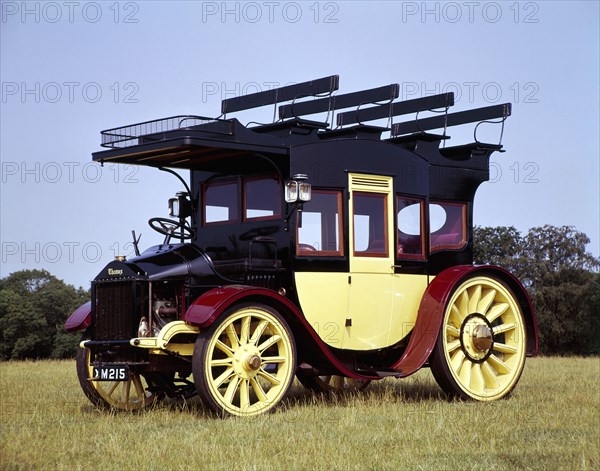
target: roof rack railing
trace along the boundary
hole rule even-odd
[[[423,111],[427,111],[439,108],[443,108],[447,109],[454,104],[454,93],[450,92],[409,100],[390,103],[367,108],[361,108],[351,111],[337,114],[337,125],[340,126],[357,123],[360,124],[369,121],[386,118],[390,119],[390,125],[394,125],[391,121],[393,117],[401,115]]]
[[[502,128],[500,138],[501,143],[503,131],[504,123],[507,117],[511,115],[511,103],[491,106],[437,116],[394,124],[390,133],[394,137],[407,134],[416,133],[422,133],[429,130],[444,128],[444,134],[447,127],[477,122],[474,132],[475,141],[479,142],[476,137],[477,127],[484,122],[491,123],[502,123]],[[495,119],[500,119],[500,121],[490,121]]]
[[[305,82],[241,96],[222,100],[221,109],[222,116],[225,118],[226,114],[232,112],[240,111],[275,104],[274,117],[273,121],[275,121],[277,103],[295,100],[300,98],[325,94],[330,94],[339,88],[339,75],[330,76]]]
[[[126,147],[139,144],[138,139],[143,136],[154,135],[184,128],[188,128],[217,121],[215,118],[191,115],[179,115],[170,117],[147,121],[105,130],[101,131],[101,147],[116,148]]]
[[[366,90],[338,95],[330,95],[329,97],[308,101],[283,105],[279,107],[279,118],[283,120],[289,118],[297,118],[301,116],[310,115],[327,111],[328,115],[334,111],[342,109],[385,101],[391,102],[399,96],[399,84],[395,83],[388,85]]]

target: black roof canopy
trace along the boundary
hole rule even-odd
[[[494,151],[501,150],[501,145],[476,142],[438,149],[440,142],[449,140],[446,134],[447,127],[488,121],[495,119],[502,125],[511,112],[510,103],[454,113],[447,113],[454,104],[454,94],[447,93],[408,100],[398,100],[399,86],[395,84],[344,94],[334,95],[339,86],[339,77],[335,75],[323,78],[243,96],[223,100],[221,110],[223,114],[216,118],[191,115],[174,116],[101,131],[103,151],[93,153],[93,161],[198,170],[202,170],[214,165],[214,160],[223,159],[230,162],[255,154],[288,157],[294,146],[351,139],[381,140],[382,133],[389,131],[388,143],[414,152],[430,163],[455,167],[487,169],[487,158]],[[261,107],[271,105],[279,109],[279,118],[268,124],[246,126],[233,116],[225,119],[226,113]],[[305,116],[327,111],[331,123],[308,120]],[[394,124],[394,117],[415,113],[414,119]],[[387,124],[383,127],[364,123],[387,119]],[[426,133],[432,129],[444,129],[441,135]],[[327,149],[334,149],[336,145],[327,144]],[[335,113],[337,127],[332,128]]]

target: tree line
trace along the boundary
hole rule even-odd
[[[540,352],[544,354],[566,354],[600,355],[600,260],[585,251],[590,238],[570,226],[557,227],[548,225],[531,229],[523,235],[513,227],[474,227],[474,259],[476,264],[491,264],[503,266],[520,279],[530,293],[536,313],[539,331]],[[45,270],[22,270],[0,279],[0,360],[34,358],[65,358],[74,357],[81,333],[68,333],[63,330],[64,323],[71,312],[90,299],[90,291],[66,284]]]
[[[565,354],[596,355],[600,354],[600,261],[586,251],[586,246],[590,241],[588,237],[571,226],[558,227],[547,225],[533,228],[523,235],[513,227],[474,227],[474,261],[478,264],[492,264],[505,267],[525,285],[532,299],[538,324],[540,354]]]

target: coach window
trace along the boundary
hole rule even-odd
[[[303,211],[297,216],[297,244],[296,251],[299,256],[343,256],[342,215],[342,195],[340,191],[329,191],[312,189],[311,201],[304,203]]]
[[[467,244],[466,223],[466,204],[462,203],[436,202],[431,201],[429,208],[430,230],[430,252],[445,250],[455,250],[463,248]]]
[[[354,244],[354,256],[388,257],[388,246],[386,212],[386,200],[387,196],[383,194],[360,192],[353,192]]]
[[[204,188],[204,203],[203,220],[204,224],[227,223],[237,222],[238,218],[238,203],[239,199],[238,194],[238,184],[236,180],[227,180],[229,181],[214,182],[208,183]]]
[[[409,259],[423,259],[425,255],[424,240],[424,201],[421,199],[402,196],[397,196],[397,257]]]
[[[281,198],[282,192],[279,178],[274,177],[251,178],[245,179],[243,183],[244,189],[244,220],[262,220],[279,218],[281,215]]]

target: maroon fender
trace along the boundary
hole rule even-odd
[[[400,360],[394,364],[393,368],[401,371],[401,377],[409,376],[422,367],[428,359],[435,347],[445,310],[448,302],[458,284],[470,275],[487,275],[502,281],[510,288],[516,297],[523,312],[527,336],[527,356],[537,355],[538,345],[537,325],[532,304],[527,291],[515,277],[503,268],[488,265],[482,266],[461,265],[446,269],[436,276],[425,292],[420,305],[417,320],[406,350]]]
[[[86,329],[90,325],[91,321],[91,301],[88,301],[76,309],[70,316],[67,320],[64,325],[64,329],[68,332],[72,332]]]
[[[379,379],[379,376],[367,376],[359,374],[347,368],[344,364],[340,362],[321,339],[296,306],[288,299],[272,290],[262,288],[240,285],[231,285],[213,289],[201,295],[187,310],[181,319],[188,323],[203,328],[207,328],[227,309],[237,302],[259,302],[270,305],[284,316],[292,328],[297,340],[297,346],[310,347],[309,342],[318,349],[333,367],[337,369],[340,375],[358,379]]]

